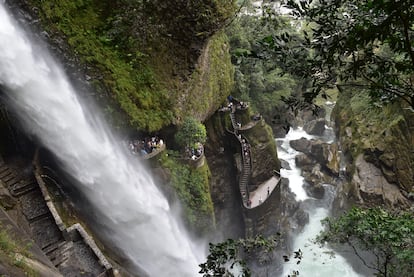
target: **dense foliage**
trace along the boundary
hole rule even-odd
[[[167,90],[160,86],[147,62],[145,55],[136,48],[131,48],[111,36],[109,23],[112,13],[117,12],[104,1],[97,4],[94,0],[60,1],[56,2],[32,0],[33,6],[37,7],[46,29],[52,31],[54,36],[63,35],[74,53],[85,67],[89,68],[88,72],[94,85],[101,94],[98,99],[105,98],[106,111],[111,120],[117,119],[116,124],[121,125],[125,117],[119,114],[114,107],[120,107],[129,120],[131,126],[150,131],[156,130],[172,121],[171,102]]]
[[[251,272],[247,266],[245,261],[242,256],[256,250],[261,249],[266,253],[272,251],[277,244],[277,236],[266,238],[259,236],[253,238],[241,239],[236,240],[228,239],[223,242],[214,244],[212,243],[209,244],[209,254],[205,263],[200,264],[201,269],[199,273],[203,273],[203,277],[224,276],[230,277],[233,276],[238,276],[247,277],[251,276]]]
[[[272,34],[277,34],[283,31],[296,32],[292,27],[287,20],[281,17],[271,18],[252,15],[255,11],[247,8],[246,14],[240,14],[229,27],[227,31],[230,41],[231,47],[232,61],[235,67],[235,88],[234,95],[244,101],[250,102],[254,109],[260,111],[269,123],[283,103],[281,99],[301,91],[302,82],[288,74],[282,74],[282,69],[284,65],[275,59],[271,59],[265,45],[259,42]]]
[[[304,99],[311,102],[315,96],[322,92],[324,88],[334,85],[342,86],[349,85],[368,88],[371,98],[377,103],[388,102],[400,99],[413,108],[414,104],[414,89],[412,79],[414,68],[414,32],[413,28],[414,18],[414,6],[410,0],[397,1],[397,0],[370,1],[347,0],[302,0],[298,1],[287,1],[287,6],[293,10],[292,14],[304,24],[308,24],[308,28],[304,32],[303,39],[299,40],[286,34],[278,35],[268,38],[267,43],[277,56],[282,59],[288,64],[297,61],[297,55],[308,52],[307,58],[301,60],[298,64],[286,69],[291,73],[308,78],[312,78],[313,85]]]
[[[326,241],[333,243],[348,243],[354,250],[354,251],[362,260],[366,266],[376,271],[376,276],[405,276],[414,270],[414,216],[412,212],[393,212],[378,208],[363,209],[359,208],[353,208],[345,214],[336,219],[326,219],[324,223],[327,227],[326,231],[322,232],[318,239],[323,242]],[[368,251],[373,254],[373,259],[368,260],[361,254],[361,250]]]
[[[207,135],[205,126],[192,117],[188,117],[184,119],[183,124],[179,128],[175,135],[175,139],[178,144],[183,147],[195,147],[195,144],[198,143],[204,144],[206,141]]]

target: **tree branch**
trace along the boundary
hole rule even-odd
[[[410,29],[409,23],[400,10],[399,16],[402,21],[403,25],[403,31],[405,39],[404,41],[406,50],[410,56],[413,68],[414,68],[414,53],[411,48],[411,43],[408,30]]]

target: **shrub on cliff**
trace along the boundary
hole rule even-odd
[[[409,276],[414,270],[414,215],[410,212],[392,212],[379,208],[362,209],[360,208],[353,208],[345,214],[336,219],[326,219],[324,223],[328,228],[320,234],[319,238],[320,242],[345,243],[351,246],[356,254],[363,262],[368,267],[376,271],[376,276],[388,277],[397,276]],[[360,252],[361,250],[368,251],[373,254],[374,258],[371,262],[364,259]]]
[[[191,117],[187,117],[179,128],[179,129],[175,136],[175,139],[178,144],[183,147],[193,147],[196,143],[200,143],[204,144],[207,138],[206,129],[204,125],[196,120],[196,119]]]

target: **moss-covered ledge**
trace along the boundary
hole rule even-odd
[[[210,191],[210,182],[211,174],[207,163],[205,163],[201,166],[196,168],[188,164],[187,160],[182,157],[178,152],[169,150],[171,151],[163,152],[158,161],[161,165],[161,166],[169,171],[171,177],[170,182],[180,201],[183,207],[184,215],[184,220],[191,230],[194,230],[197,235],[203,236],[214,230],[215,230],[215,220],[214,209]]]
[[[219,32],[209,39],[198,60],[197,66],[184,89],[181,91],[181,95],[175,99],[176,113],[180,118],[190,115],[201,121],[205,120],[215,112],[225,100],[232,90],[234,82],[233,80],[234,70],[229,52],[229,44],[227,36],[223,32]]]

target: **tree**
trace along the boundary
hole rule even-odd
[[[349,85],[369,88],[370,95],[376,103],[389,102],[399,99],[408,104],[410,108],[414,108],[414,6],[411,0],[369,0],[365,1],[353,0],[302,0],[298,1],[288,0],[286,6],[292,10],[292,15],[309,26],[308,31],[303,31],[303,39],[291,38],[287,33],[269,37],[264,41],[275,54],[288,64],[296,60],[297,64],[286,68],[287,71],[312,80],[312,85],[304,96],[305,100],[310,102],[319,94],[324,95],[324,88],[336,85],[340,87]],[[307,59],[298,60],[294,57],[307,52]]]
[[[273,236],[266,238],[259,236],[253,238],[241,239],[236,240],[228,239],[223,242],[215,244],[211,243],[209,245],[209,254],[205,263],[199,265],[201,269],[199,273],[203,273],[203,277],[224,276],[230,277],[235,275],[243,277],[247,277],[251,276],[250,269],[247,267],[246,262],[242,257],[243,254],[247,254],[260,249],[266,252],[271,252],[277,244],[277,237]],[[278,237],[281,234],[277,234]]]
[[[324,223],[327,229],[320,234],[318,238],[319,242],[345,243],[351,246],[355,253],[362,261],[366,266],[376,271],[376,276],[390,277],[393,276],[408,276],[407,274],[414,271],[414,216],[412,212],[393,212],[378,208],[363,209],[359,208],[353,208],[345,214],[336,219],[329,218],[325,219]],[[361,251],[368,251],[373,254],[374,259],[370,262],[363,258]]]
[[[288,74],[281,75],[281,71],[279,60],[270,58],[266,45],[259,43],[261,38],[267,37],[271,34],[277,34],[282,31],[292,33],[296,33],[296,31],[290,24],[287,18],[277,17],[272,14],[270,9],[263,6],[263,15],[257,14],[257,11],[252,11],[248,8],[236,18],[226,31],[230,41],[232,58],[232,62],[235,68],[235,87],[232,93],[239,99],[250,102],[254,110],[259,110],[268,123],[277,115],[279,108],[283,105],[282,98],[290,96],[292,92],[300,91],[302,85],[300,81]]]
[[[196,120],[195,118],[191,117],[187,117],[184,121],[182,125],[179,129],[175,136],[175,139],[178,144],[183,147],[193,147],[196,143],[200,143],[204,144],[207,138],[206,129],[204,125]]]

